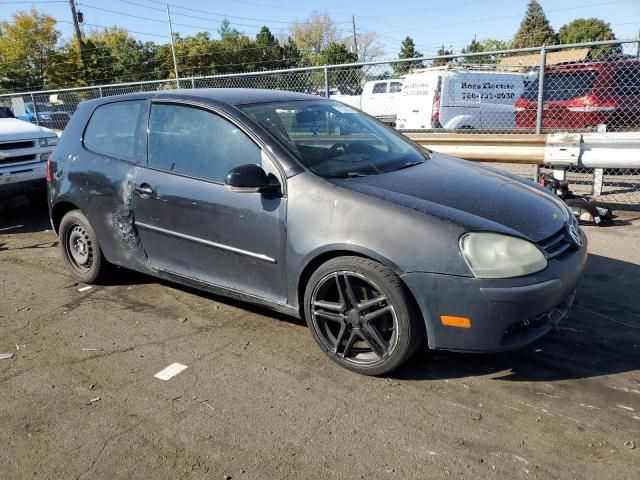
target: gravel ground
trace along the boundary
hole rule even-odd
[[[622,215],[614,228],[588,228],[591,256],[578,296],[580,305],[557,331],[531,346],[509,354],[475,355],[422,351],[392,378],[366,378],[339,368],[320,353],[303,323],[256,307],[173,285],[124,270],[115,275],[111,285],[82,290],[64,269],[46,214],[18,202],[0,205],[0,353],[14,353],[12,358],[0,360],[0,478],[217,479],[316,478],[386,478],[638,479],[640,460],[640,219]],[[153,375],[175,361],[189,368],[165,383]]]

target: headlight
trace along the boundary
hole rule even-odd
[[[40,147],[54,146],[57,145],[58,141],[58,137],[57,136],[53,137],[39,138],[39,143]]]
[[[531,242],[518,238],[500,234],[478,232],[465,234],[460,241],[460,250],[472,273],[479,278],[505,278],[521,276],[537,272],[546,268],[547,262],[542,252]]]

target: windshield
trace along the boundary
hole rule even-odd
[[[335,101],[318,99],[314,100],[269,103],[240,106],[243,111],[269,131],[273,135],[307,168],[318,175],[325,177],[353,177],[380,174],[412,166],[424,162],[429,152],[414,145],[399,134],[394,133],[356,110]]]
[[[8,107],[0,107],[0,118],[15,118],[15,117],[12,112]]]
[[[553,101],[562,101],[584,96],[590,93],[595,80],[597,72],[592,70],[584,70],[564,73],[545,73],[543,96],[544,100]],[[537,99],[539,82],[537,78],[527,86],[522,98],[529,100],[533,100]]]

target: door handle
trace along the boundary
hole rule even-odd
[[[150,196],[154,193],[153,190],[150,185],[146,183],[142,183],[141,185],[137,186],[134,187],[134,189],[140,196],[145,198]]]

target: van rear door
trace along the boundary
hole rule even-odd
[[[439,76],[438,72],[426,72],[409,75],[405,78],[401,94],[398,101],[399,105],[397,127],[402,130],[411,130],[428,129],[432,128],[431,124],[433,100]]]

